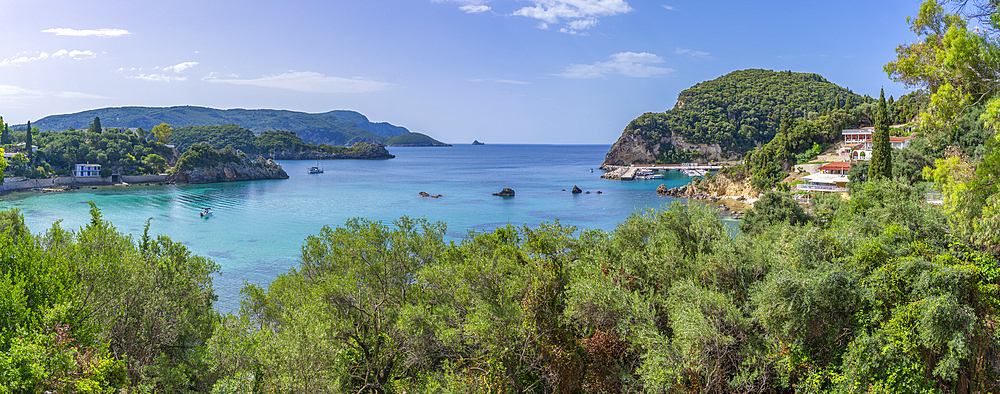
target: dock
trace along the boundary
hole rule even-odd
[[[628,167],[624,167],[618,179],[625,180],[634,180],[636,172],[640,170],[649,170],[655,172],[663,172],[673,170],[681,171],[684,170],[693,170],[716,171],[738,163],[727,163],[720,163],[700,164],[694,163],[672,164],[634,164]]]

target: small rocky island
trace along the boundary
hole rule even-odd
[[[479,140],[474,140],[472,144],[473,145],[485,145],[484,143],[477,141]]]
[[[288,175],[279,164],[270,159],[259,157],[255,160],[238,150],[224,149],[218,152],[204,143],[192,146],[178,161],[172,174],[167,178],[167,182],[191,183],[196,184],[250,180],[267,179],[288,179]]]

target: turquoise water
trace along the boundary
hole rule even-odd
[[[611,230],[639,208],[664,206],[674,199],[656,195],[655,188],[662,183],[671,188],[686,183],[691,179],[673,171],[660,180],[622,182],[599,179],[603,171],[597,169],[610,145],[466,145],[438,148],[389,148],[396,158],[389,160],[333,160],[320,162],[326,173],[307,175],[307,168],[316,165],[316,161],[279,161],[291,178],[284,180],[268,180],[199,185],[104,187],[57,193],[23,192],[0,196],[0,208],[20,208],[32,233],[43,232],[59,219],[65,229],[77,229],[89,222],[88,201],[96,202],[104,217],[121,231],[140,236],[145,219],[152,218],[151,233],[167,235],[188,247],[193,253],[209,257],[221,265],[221,274],[214,280],[220,311],[232,311],[239,307],[239,291],[244,281],[265,284],[298,263],[304,237],[318,233],[323,225],[337,226],[354,217],[390,222],[404,215],[448,223],[448,237],[458,240],[472,230],[490,230],[509,223],[534,225],[555,221],[580,228]],[[490,195],[506,187],[514,189],[517,197],[505,198]],[[215,213],[205,220],[198,214],[203,207],[211,207]],[[574,184],[591,194],[570,194]],[[420,191],[443,197],[421,198]]]

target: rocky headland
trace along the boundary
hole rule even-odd
[[[349,152],[339,153],[333,153],[321,151],[298,151],[270,152],[262,157],[277,160],[316,160],[339,159],[363,159],[368,160],[391,159],[396,157],[387,151],[385,145],[378,143],[357,143]]]
[[[240,160],[233,162],[222,162],[210,167],[200,167],[189,170],[176,172],[167,178],[167,182],[189,183],[196,184],[237,181],[267,179],[288,179],[288,175],[279,164],[270,159],[260,157],[252,160],[245,155],[240,155]]]

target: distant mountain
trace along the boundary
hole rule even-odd
[[[178,106],[174,107],[113,107],[90,110],[77,113],[47,116],[31,124],[43,130],[61,131],[70,128],[84,129],[99,116],[103,127],[141,127],[148,130],[161,123],[166,123],[174,127],[201,126],[234,124],[252,131],[256,134],[271,130],[294,131],[303,141],[317,144],[350,145],[359,142],[378,142],[385,143],[387,138],[400,136],[410,133],[406,128],[383,122],[373,123],[365,116],[355,111],[337,110],[314,114],[294,111],[267,109],[234,109],[224,110],[193,106]],[[14,129],[23,129],[23,125],[18,126]]]

